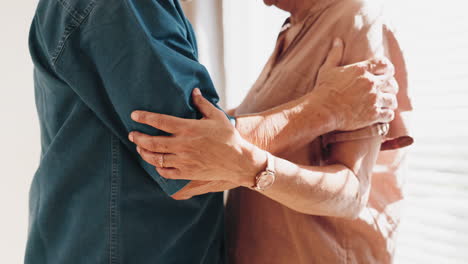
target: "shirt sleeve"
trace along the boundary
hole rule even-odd
[[[330,144],[379,136],[383,137],[383,150],[390,150],[405,147],[412,144],[413,140],[409,133],[408,129],[401,114],[413,109],[411,101],[408,92],[408,77],[406,65],[402,50],[398,42],[394,32],[385,21],[383,16],[379,13],[373,12],[366,12],[370,9],[361,9],[359,14],[352,17],[352,22],[342,26],[342,28],[349,28],[352,24],[352,30],[348,30],[344,37],[346,47],[343,62],[343,64],[349,64],[365,60],[377,56],[386,55],[394,65],[395,69],[395,77],[399,85],[399,92],[397,95],[399,106],[395,113],[395,119],[389,124],[377,124],[370,127],[348,132],[336,131],[323,136],[322,137],[323,144],[326,146]]]
[[[184,16],[177,1],[149,1],[126,0],[113,2],[110,6],[98,5],[77,36],[69,40],[70,49],[66,71],[79,71],[80,75],[70,73],[73,89],[100,119],[117,135],[146,171],[161,187],[168,195],[172,195],[184,187],[189,181],[168,180],[160,176],[153,166],[141,159],[132,143],[128,139],[128,132],[139,131],[153,135],[166,135],[161,131],[132,121],[130,115],[135,110],[143,110],[192,119],[201,118],[201,114],[194,109],[191,100],[191,93],[194,88],[200,88],[206,98],[214,104],[218,103],[218,96],[208,73],[204,66],[198,62],[196,44],[191,27]],[[80,76],[77,81],[74,76]]]

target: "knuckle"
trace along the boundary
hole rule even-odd
[[[189,164],[189,160],[186,157],[181,155],[177,159],[177,167],[185,171],[190,163]]]
[[[375,81],[371,79],[368,77],[362,77],[360,78],[359,79],[359,83],[364,87],[366,91],[368,91],[372,90],[375,84]]]
[[[168,146],[165,144],[161,143],[160,145],[159,143],[159,148],[162,152],[166,152],[168,150]]]
[[[191,149],[190,144],[177,144],[176,150],[177,149],[181,154],[185,155],[191,151]]]
[[[134,115],[136,118],[136,120],[142,121],[146,121],[147,119],[147,113],[145,112],[136,111]]]
[[[159,122],[158,118],[159,119],[156,115],[152,114],[154,115],[148,116],[147,116],[145,120],[147,120],[147,123],[154,125],[157,125]]]
[[[380,111],[378,107],[374,105],[371,110],[371,115],[372,119],[377,119],[379,117],[380,113]]]
[[[386,65],[388,64],[388,60],[384,57],[376,57],[372,59],[371,58],[371,63],[375,64],[376,65]]]
[[[158,155],[154,154],[150,155],[149,154],[148,160],[150,163],[151,164],[155,166],[158,166],[159,164],[159,159]]]
[[[155,117],[155,121],[154,123],[160,127],[162,128],[166,126],[167,121],[164,119],[159,117]]]
[[[151,140],[148,145],[150,150],[155,151],[158,149],[160,144],[159,143],[154,141],[155,140]]]
[[[180,144],[180,146],[179,146],[183,153],[188,154],[196,150],[197,143],[196,139],[190,139],[190,140],[184,143],[185,144]]]
[[[355,70],[356,74],[361,75],[359,76],[365,75],[367,71],[367,67],[365,65],[359,64],[357,66],[356,64]]]

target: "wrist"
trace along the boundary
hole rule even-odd
[[[333,131],[339,130],[340,125],[339,112],[334,104],[328,103],[325,97],[320,94],[312,92],[313,93],[308,94],[306,101],[307,115],[311,120],[305,124],[309,124],[315,127],[309,129],[318,129],[321,131],[320,135],[326,134]],[[317,128],[318,125],[321,128]]]
[[[245,147],[245,155],[247,158],[247,162],[244,167],[245,169],[239,178],[237,183],[238,185],[250,188],[255,185],[255,180],[257,175],[261,172],[265,170],[267,166],[267,156],[265,151],[249,143]]]

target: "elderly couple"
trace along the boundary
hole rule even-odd
[[[30,221],[25,263],[37,264],[146,263],[206,263],[304,264],[317,263],[391,263],[398,220],[398,207],[402,198],[398,168],[404,157],[402,148],[413,143],[407,132],[404,116],[412,108],[408,96],[405,64],[397,40],[383,19],[378,2],[362,0],[265,0],[266,4],[275,6],[291,13],[280,32],[275,49],[261,74],[242,104],[234,109],[224,112],[217,107],[217,94],[206,69],[198,62],[195,35],[177,0],[40,0],[30,33],[30,49],[34,64],[35,93],[41,128],[42,151],[40,165],[34,177],[30,191]],[[223,202],[223,192],[230,189],[226,209]]]

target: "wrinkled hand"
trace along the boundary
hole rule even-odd
[[[149,125],[155,128],[172,134],[172,136],[152,136],[137,132],[129,133],[129,139],[137,145],[137,149],[143,159],[154,166],[160,175],[168,179],[179,179],[205,181],[224,181],[239,185],[253,183],[255,177],[266,165],[266,154],[255,146],[243,139],[227,118],[225,114],[214,106],[202,96],[199,89],[195,89],[193,93],[194,102],[205,117],[201,120],[184,119],[166,115],[142,111],[136,111],[132,113],[132,119],[137,122]]]
[[[340,66],[343,54],[344,46],[343,41],[336,39],[325,63],[320,69],[316,86],[311,95],[320,98],[324,108],[328,109],[330,113],[334,116],[335,122],[336,130],[349,131],[365,127],[377,123],[387,123],[393,120],[395,115],[394,111],[397,107],[397,102],[396,95],[398,91],[398,85],[394,77],[395,70],[391,62],[386,58],[376,58],[346,66]]]

